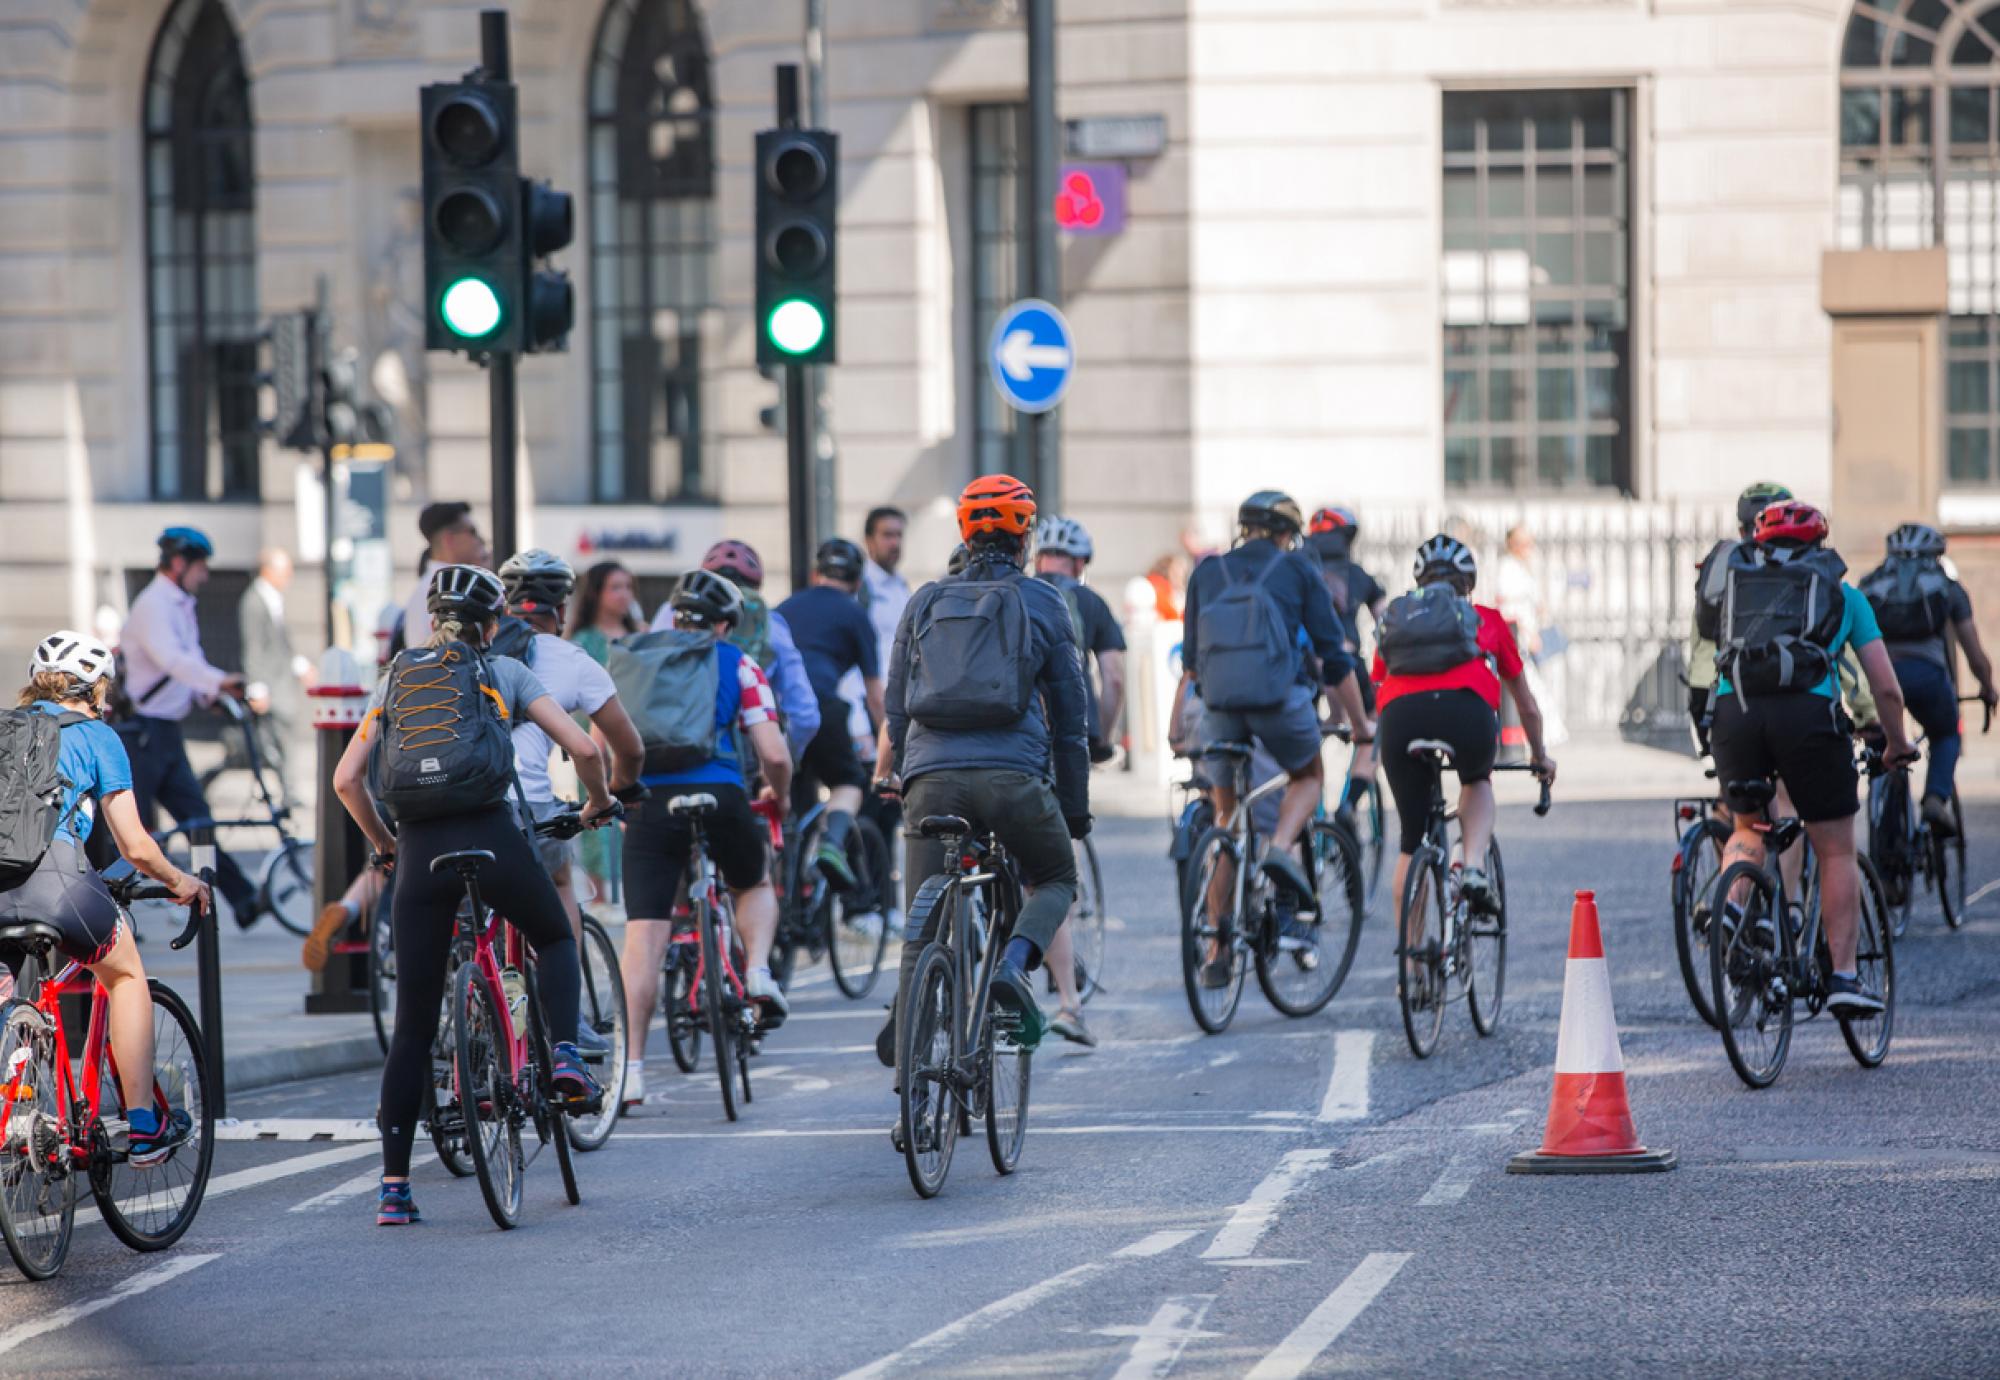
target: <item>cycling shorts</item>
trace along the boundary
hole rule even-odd
[[[0,892],[0,924],[37,921],[54,927],[61,935],[57,948],[66,957],[89,965],[102,961],[116,944],[122,915],[100,876],[85,860],[81,846],[64,834],[58,834],[34,871],[11,888]]]
[[[1716,775],[1733,810],[1749,808],[1727,789],[1732,782],[1777,778],[1786,786],[1799,817],[1809,823],[1846,819],[1858,812],[1858,779],[1851,742],[1837,701],[1807,690],[1740,698],[1732,693],[1718,697],[1710,736]]]
[[[802,773],[830,790],[845,786],[866,789],[868,777],[859,759],[849,724],[850,709],[847,702],[837,697],[825,697],[820,700],[822,724],[801,756]]]
[[[1495,760],[1499,727],[1496,713],[1477,690],[1461,688],[1404,692],[1384,706],[1378,725],[1379,763],[1395,801],[1402,854],[1412,854],[1423,844],[1436,772],[1428,763],[1409,756],[1409,746],[1416,739],[1436,739],[1453,747],[1453,769],[1460,782],[1468,784],[1489,779]]]
[[[1302,772],[1319,760],[1322,741],[1312,687],[1296,683],[1289,688],[1284,703],[1270,709],[1230,711],[1206,708],[1201,721],[1200,738],[1203,744],[1247,741],[1264,748],[1289,775]],[[1210,774],[1226,781],[1227,771],[1220,767],[1211,767]]]
[[[718,807],[703,820],[708,849],[725,885],[735,892],[751,889],[764,881],[767,874],[768,827],[750,808],[747,792],[737,785],[712,783],[653,788],[651,797],[628,810],[623,838],[623,876],[628,917],[645,920],[669,920],[687,867],[693,839],[691,819],[668,814],[668,803],[678,795],[707,794],[714,797]]]

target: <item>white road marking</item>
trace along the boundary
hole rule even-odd
[[[378,1147],[371,1143],[342,1145],[312,1154],[298,1156],[212,1178],[205,1191],[204,1203],[237,1191],[354,1160],[377,1152]],[[96,1208],[78,1208],[75,1221],[80,1225],[102,1220]]]
[[[1370,1067],[1375,1033],[1367,1030],[1345,1030],[1336,1033],[1333,1070],[1316,1119],[1321,1122],[1365,1119],[1368,1115]]]
[[[1304,1321],[1248,1373],[1247,1380],[1295,1380],[1332,1344],[1390,1282],[1411,1257],[1411,1253],[1379,1252],[1369,1254]]]
[[[1327,1167],[1333,1155],[1332,1149],[1299,1149],[1288,1152],[1245,1201],[1234,1208],[1231,1217],[1202,1255],[1204,1260],[1237,1259],[1251,1256],[1257,1243],[1275,1219],[1277,1209],[1308,1177]]]
[[[1135,1125],[1040,1126],[1031,1122],[1030,1133],[1035,1136],[1080,1135],[1155,1135],[1232,1134],[1299,1135],[1301,1128],[1284,1125]],[[887,1136],[887,1126],[882,1127],[805,1129],[778,1128],[740,1131],[676,1132],[618,1131],[615,1138],[623,1140],[785,1139],[792,1138]],[[649,1096],[648,1105],[655,1105]]]
[[[314,1118],[266,1118],[241,1121],[231,1118],[216,1123],[214,1137],[218,1141],[330,1141],[343,1142],[380,1140],[379,1130],[373,1120]]]
[[[1131,1353],[1113,1376],[1111,1380],[1162,1380],[1171,1373],[1187,1343],[1192,1339],[1214,1337],[1222,1334],[1201,1330],[1200,1326],[1216,1295],[1192,1295],[1170,1298],[1161,1304],[1147,1324],[1138,1329],[1119,1327],[1096,1329],[1097,1335],[1134,1338]]]
[[[1113,1253],[1115,1258],[1150,1258],[1170,1251],[1199,1234],[1196,1229],[1165,1230],[1152,1233]]]
[[[309,1198],[293,1206],[289,1211],[295,1213],[313,1211],[340,1203],[363,1194],[378,1187],[380,1180],[380,1169],[372,1166],[369,1170],[333,1188]]]
[[[840,1380],[873,1380],[925,1364],[971,1336],[1019,1314],[1079,1282],[1110,1267],[1106,1261],[1083,1263],[993,1302],[861,1368],[846,1373]]]
[[[1418,1206],[1438,1206],[1456,1202],[1464,1198],[1476,1179],[1480,1169],[1479,1163],[1469,1151],[1461,1149],[1453,1153],[1436,1180],[1418,1201]]]
[[[165,1284],[220,1257],[220,1252],[179,1256],[159,1266],[132,1276],[105,1295],[59,1308],[0,1332],[0,1356],[8,1353],[27,1341],[64,1328],[81,1319]]]
[[[2000,878],[1983,885],[1966,897],[1965,905],[1966,909],[1996,891],[2000,889]]]

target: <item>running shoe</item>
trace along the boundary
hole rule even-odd
[[[1885,1009],[1885,1003],[1879,995],[1866,987],[1858,977],[1845,977],[1835,974],[1828,981],[1827,1011],[1842,1020],[1865,1020],[1881,1014]]]
[[[1291,891],[1302,904],[1311,904],[1315,898],[1313,884],[1290,849],[1272,849],[1267,851],[1260,866],[1264,874],[1282,887]]]
[[[575,1044],[586,1062],[593,1064],[602,1064],[613,1051],[613,1044],[592,1025],[586,1021],[580,1021]]]
[[[644,1075],[644,1067],[642,1062],[635,1060],[627,1062],[627,1070],[621,1107],[621,1112],[629,1112],[643,1105],[645,1098]]]
[[[858,886],[857,878],[842,846],[823,840],[815,855],[816,866],[831,885],[842,892],[851,892]]]
[[[302,957],[303,966],[309,971],[319,972],[324,970],[330,956],[333,944],[349,921],[347,906],[336,900],[323,908],[315,920],[313,927],[303,946]]]
[[[1023,1049],[1032,1051],[1037,1048],[1047,1028],[1046,1021],[1034,999],[1032,984],[1019,965],[1003,956],[991,979],[991,998],[999,1009],[1018,1017],[1018,1026],[1012,1036],[1013,1043]]]
[[[764,1022],[767,1028],[780,1024],[789,1011],[789,1002],[785,993],[767,968],[752,968],[745,977],[745,993],[748,999],[759,1003],[765,1008],[766,1018]],[[769,1019],[774,1013],[778,1020]]]
[[[1956,823],[1948,801],[1938,796],[1925,794],[1921,808],[1922,815],[1936,837],[1947,840],[1957,834]]]
[[[573,1042],[559,1042],[554,1046],[551,1079],[556,1095],[566,1103],[565,1111],[581,1115],[595,1114],[601,1108],[603,1095],[601,1087],[585,1066],[583,1056]]]
[[[381,1184],[378,1204],[377,1225],[409,1225],[421,1222],[421,1215],[414,1203],[410,1184],[406,1181],[393,1184],[385,1181]]]
[[[1049,1030],[1061,1036],[1067,1041],[1089,1048],[1095,1048],[1099,1042],[1087,1026],[1080,1010],[1062,1009],[1049,1023]]]
[[[192,1119],[185,1110],[169,1109],[166,1126],[162,1127],[153,1108],[133,1108],[128,1113],[128,1163],[143,1168],[157,1165],[168,1159],[179,1146],[187,1141],[192,1131]]]

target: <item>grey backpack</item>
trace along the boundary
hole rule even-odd
[[[1198,651],[1195,673],[1203,704],[1212,710],[1249,711],[1273,708],[1284,703],[1297,667],[1294,636],[1268,589],[1268,582],[1285,561],[1282,555],[1272,558],[1255,576],[1239,576],[1226,558],[1215,557],[1226,583],[1221,590],[1201,604],[1197,629]]]
[[[1874,609],[1882,636],[1893,641],[1920,641],[1941,634],[1949,620],[1951,582],[1935,558],[1892,556],[1860,582],[1859,587]]]
[[[1388,672],[1393,675],[1430,675],[1446,673],[1483,655],[1479,644],[1480,619],[1472,603],[1448,584],[1435,583],[1399,596],[1388,604],[1376,640]]]
[[[30,706],[0,712],[0,885],[15,884],[35,872],[63,821],[60,796],[67,783],[57,768],[61,728],[88,718],[72,711],[53,716]]]
[[[370,763],[372,793],[395,822],[466,814],[503,802],[514,784],[515,761],[510,724],[483,654],[463,642],[451,642],[439,647],[405,650],[392,661],[387,676]]]
[[[1845,619],[1845,598],[1841,583],[1846,567],[1837,553],[1824,549],[1770,548],[1746,541],[1729,558],[1716,664],[1739,698],[1815,689],[1833,673],[1833,651]]]
[[[910,718],[932,730],[959,731],[1011,726],[1027,715],[1034,696],[1036,663],[1032,653],[1032,630],[1021,586],[1026,577],[1017,573],[995,579],[946,578],[919,589],[905,615],[909,629],[905,702]]]
[[[645,749],[643,771],[648,775],[687,771],[705,764],[714,756],[718,739],[716,720],[720,679],[721,647],[713,631],[671,628],[626,638],[611,645],[606,665],[620,699],[639,732]]]

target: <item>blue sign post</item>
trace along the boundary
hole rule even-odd
[[[1073,337],[1068,323],[1058,307],[1038,299],[1024,299],[1009,306],[997,320],[989,346],[989,369],[995,387],[1005,401],[1016,410],[1032,414],[1050,411],[1061,401],[1069,386],[1075,363]]]

